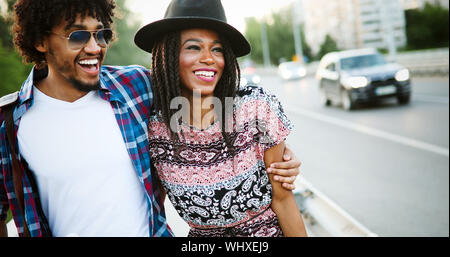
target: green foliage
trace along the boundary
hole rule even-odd
[[[247,39],[250,43],[252,48],[252,50],[250,54],[250,58],[254,61],[258,63],[263,63],[263,50],[261,40],[261,27],[259,22],[253,17],[246,19],[246,27],[247,27],[245,35]]]
[[[13,47],[12,37],[10,32],[10,28],[12,24],[12,19],[10,18],[13,5],[15,1],[13,0],[10,0],[6,1],[8,6],[6,12],[7,10],[5,17],[0,14],[0,41],[2,41],[4,46],[9,49],[12,49]],[[1,10],[2,12],[5,10]]]
[[[10,209],[7,214],[7,216],[6,223],[7,223],[12,219],[12,215]]]
[[[293,33],[292,17],[291,12],[281,12],[277,13],[272,13],[271,20],[274,21],[267,25],[267,30],[268,40],[271,51],[271,63],[278,64],[280,58],[284,58],[290,61],[295,54],[295,43]]]
[[[141,24],[132,20],[132,14],[125,6],[127,0],[116,0],[119,11],[120,18],[115,18],[114,23],[115,31],[117,38],[115,42],[114,41],[107,53],[106,58],[104,63],[108,65],[128,65],[137,64],[149,67],[151,62],[151,58],[149,54],[139,49],[134,43],[134,36],[138,29],[140,28]]]
[[[324,42],[320,47],[320,49],[316,57],[316,59],[320,60],[324,55],[330,52],[337,51],[339,50],[336,42],[330,35],[327,35]]]
[[[421,9],[414,9],[405,11],[406,25],[406,31],[408,43],[408,49],[422,49],[426,48],[449,47],[449,10],[439,5],[432,5],[428,3]]]
[[[2,41],[3,46],[9,49],[12,49],[13,47],[12,39],[11,34],[9,30],[10,25],[1,15],[0,17],[0,41]]]
[[[0,42],[0,76],[1,80],[0,85],[0,96],[11,93],[15,91],[19,90],[22,84],[26,79],[31,69],[30,65],[25,65],[21,62],[21,58],[15,51],[5,48]]]
[[[21,56],[14,50],[10,30],[12,23],[11,19],[9,19],[12,9],[15,0],[7,0],[8,8],[8,13],[6,17],[0,16],[0,76],[1,80],[0,85],[0,96],[2,96],[13,92],[19,90],[22,84],[26,79],[31,68],[31,65],[24,65],[21,60]]]
[[[250,55],[250,58],[257,63],[263,63],[263,51],[261,39],[261,22],[265,22],[267,30],[267,34],[270,53],[270,59],[272,64],[278,64],[281,59],[288,60],[292,60],[295,54],[295,44],[293,32],[292,11],[295,8],[287,7],[289,8],[282,9],[278,12],[274,12],[264,21],[259,21],[253,17],[246,19],[246,30],[245,35],[252,47],[252,51]],[[312,60],[311,48],[307,45],[301,30],[302,47],[304,56],[306,56],[308,60]]]

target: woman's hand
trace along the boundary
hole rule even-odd
[[[299,169],[302,163],[300,162],[294,154],[289,148],[286,144],[285,150],[283,154],[283,158],[284,162],[280,162],[272,163],[269,169],[267,169],[267,173],[275,175],[274,178],[275,181],[282,183],[282,187],[288,190],[294,190],[295,188],[294,181],[295,183],[296,178],[300,173]]]

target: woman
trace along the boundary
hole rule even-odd
[[[154,110],[149,127],[151,157],[166,193],[179,214],[192,227],[188,236],[306,236],[306,231],[292,192],[285,189],[265,171],[274,162],[281,161],[285,146],[284,141],[292,126],[284,114],[280,104],[274,96],[268,94],[261,88],[251,86],[238,90],[240,74],[236,57],[250,53],[250,46],[243,35],[227,23],[220,0],[173,0],[169,6],[164,19],[145,26],[136,33],[135,41],[138,46],[152,54],[152,80],[155,97]],[[181,110],[172,109],[180,104]]]

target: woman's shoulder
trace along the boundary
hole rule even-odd
[[[277,97],[268,90],[261,87],[252,85],[241,88],[238,92],[237,95],[238,100],[236,102],[235,117],[236,125],[239,131],[243,127],[247,126],[257,128],[252,130],[255,134],[257,141],[263,145],[265,150],[284,141],[293,128],[291,121],[287,117],[280,102]]]
[[[236,109],[238,109],[244,105],[248,105],[250,103],[255,104],[255,108],[259,104],[267,104],[275,108],[279,108],[280,103],[277,97],[271,91],[260,86],[252,85],[248,85],[239,88],[236,95],[235,104]]]
[[[259,97],[272,94],[268,91],[269,90],[263,88],[263,87],[255,85],[245,85],[247,86],[243,86],[239,87],[239,88],[236,95],[239,97]]]

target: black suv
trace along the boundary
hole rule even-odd
[[[409,103],[411,94],[410,79],[410,73],[407,69],[395,63],[389,63],[385,60],[384,56],[374,49],[357,49],[344,51],[327,53],[321,60],[316,73],[316,77],[319,81],[320,90],[323,104],[328,106],[333,102],[341,103],[344,109],[349,110],[354,109],[358,103],[370,102],[377,99],[389,97],[397,97],[399,104],[405,104]]]

